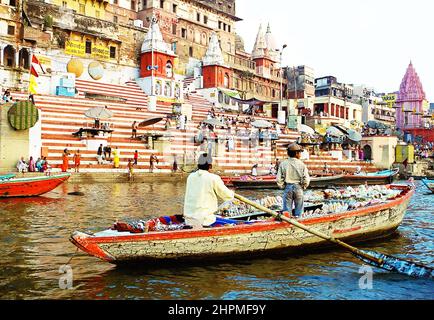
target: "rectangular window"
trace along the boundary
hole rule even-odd
[[[143,0],[142,7],[142,9],[146,9],[147,7],[147,0]]]
[[[173,42],[172,45],[172,49],[176,55],[177,47],[177,42]]]
[[[172,34],[175,35],[177,34],[177,26],[174,22],[172,25]]]
[[[218,28],[221,29],[222,29],[222,23],[220,20],[218,23]]]
[[[228,32],[231,32],[231,27],[232,26],[228,25]]]
[[[9,5],[15,7],[16,7],[16,0],[9,0]]]
[[[183,28],[182,29],[182,35],[181,33],[182,38],[186,39],[187,37],[187,29]]]
[[[7,34],[10,35],[15,35],[15,26],[13,26],[9,25],[7,30]]]
[[[62,7],[65,8],[67,7],[67,2],[66,1],[62,1]]]
[[[197,13],[197,21],[200,22],[200,13]]]
[[[208,17],[206,16],[205,15],[203,20],[204,24],[207,24],[208,22]]]
[[[135,11],[136,9],[136,2],[135,1],[131,1],[131,10]]]
[[[189,56],[192,57],[193,57],[193,47],[189,47]]]
[[[114,23],[118,23],[118,17],[117,16],[113,16],[113,21]]]
[[[85,5],[81,4],[79,6],[79,13],[85,15]]]
[[[164,9],[164,0],[160,0],[160,8],[163,9]]]
[[[87,40],[85,44],[86,44],[85,51],[85,53],[90,54],[92,53],[92,42]]]
[[[110,46],[110,58],[115,59],[116,57],[116,47],[112,46]]]
[[[173,13],[177,13],[177,5],[175,4],[174,3],[172,9]]]

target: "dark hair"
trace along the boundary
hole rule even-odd
[[[288,156],[292,158],[295,158],[297,154],[298,153],[302,151],[298,151],[288,150]]]
[[[199,158],[198,163],[198,168],[199,170],[203,170],[207,171],[211,169],[212,165],[212,159],[210,155],[209,157],[207,153],[203,153]]]

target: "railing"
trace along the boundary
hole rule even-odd
[[[256,68],[256,63],[253,61],[249,59],[242,58],[228,53],[224,53],[224,59],[226,63],[230,64],[230,66],[240,70],[255,72]]]

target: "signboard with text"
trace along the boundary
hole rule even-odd
[[[69,40],[65,42],[65,54],[77,56],[82,57],[86,56],[85,55],[85,43],[79,41]]]

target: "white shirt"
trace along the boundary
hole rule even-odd
[[[190,175],[187,180],[184,208],[184,217],[187,224],[197,227],[212,225],[216,220],[214,214],[218,209],[218,198],[220,198],[226,202],[234,199],[234,192],[228,189],[224,184],[222,180],[219,176],[203,170],[198,170]]]

